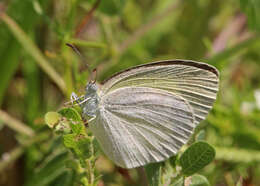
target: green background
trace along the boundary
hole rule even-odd
[[[86,63],[92,68],[97,68],[97,80],[100,82],[114,73],[129,67],[153,61],[168,59],[188,59],[206,62],[216,67],[220,72],[220,88],[216,103],[206,120],[199,125],[198,129],[205,131],[205,140],[215,148],[216,156],[215,161],[199,172],[207,177],[211,185],[225,185],[230,186],[238,184],[249,185],[259,185],[260,181],[260,44],[260,1],[254,0],[228,0],[224,1],[212,0],[164,0],[120,0],[100,1],[96,9],[90,11],[97,1],[91,0],[2,0],[0,4],[0,139],[0,185],[66,185],[73,181],[74,177],[66,171],[65,163],[69,156],[59,137],[53,134],[44,121],[44,114],[49,111],[57,111],[69,98],[71,92],[84,93],[84,86],[89,78]],[[143,172],[138,169],[127,171],[119,169],[102,154],[97,162],[96,169],[102,176],[99,181],[106,185],[143,185]],[[76,44],[85,58],[85,62],[81,60],[64,44],[68,42]],[[23,123],[16,124],[13,119]],[[6,112],[10,117],[6,118]]]

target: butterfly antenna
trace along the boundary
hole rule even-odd
[[[97,75],[97,69],[95,69],[97,68],[93,69],[91,76],[91,79],[92,83],[96,83]]]
[[[95,83],[97,78],[97,70],[96,68],[91,71],[90,67],[89,66],[87,62],[86,64],[86,61],[84,57],[83,55],[82,57],[82,55],[76,46],[72,44],[68,43],[65,44],[70,47],[70,49],[71,47],[73,51],[79,56],[86,66],[90,74],[90,81],[93,83]]]
[[[89,66],[84,57],[80,52],[78,48],[74,45],[69,43],[66,43],[66,45],[72,49],[80,58],[84,63],[86,66],[90,74],[92,74],[92,73]]]

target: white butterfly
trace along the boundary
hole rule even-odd
[[[128,69],[113,76],[107,80],[99,87],[91,80],[86,87],[86,94],[78,98],[74,92],[72,95],[72,101],[77,101],[82,108],[84,116],[92,117],[88,122],[91,130],[101,146],[105,154],[116,164],[121,167],[128,168],[132,168],[145,165],[149,163],[162,161],[177,153],[180,148],[185,144],[193,133],[194,128],[206,117],[214,102],[218,91],[219,74],[217,69],[207,64],[193,61],[181,60],[169,60],[156,62],[138,66]]]

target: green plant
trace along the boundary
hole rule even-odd
[[[57,112],[48,112],[45,116],[45,120],[49,127],[63,138],[63,143],[67,149],[73,153],[74,159],[69,161],[75,162],[75,164],[72,168],[75,173],[76,182],[86,186],[92,186],[97,185],[99,176],[95,170],[95,162],[98,157],[98,151],[100,151],[98,145],[94,145],[94,139],[90,131],[86,128],[78,110],[71,108],[64,108]],[[174,157],[169,161],[162,163],[148,164],[145,168],[149,184],[153,186],[165,185],[165,184],[169,185],[174,183],[180,179],[184,180],[189,179],[192,185],[198,182],[203,185],[209,184],[206,178],[201,179],[202,176],[192,175],[200,170],[214,159],[216,150],[204,141],[198,141],[189,147],[179,156]],[[67,164],[71,167],[71,164]]]

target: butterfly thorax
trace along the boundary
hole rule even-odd
[[[89,117],[95,117],[98,109],[99,99],[99,97],[97,93],[97,85],[94,83],[91,82],[87,84],[86,89],[86,93],[84,99],[87,101],[83,103],[82,104],[81,106],[83,110],[83,115]]]

